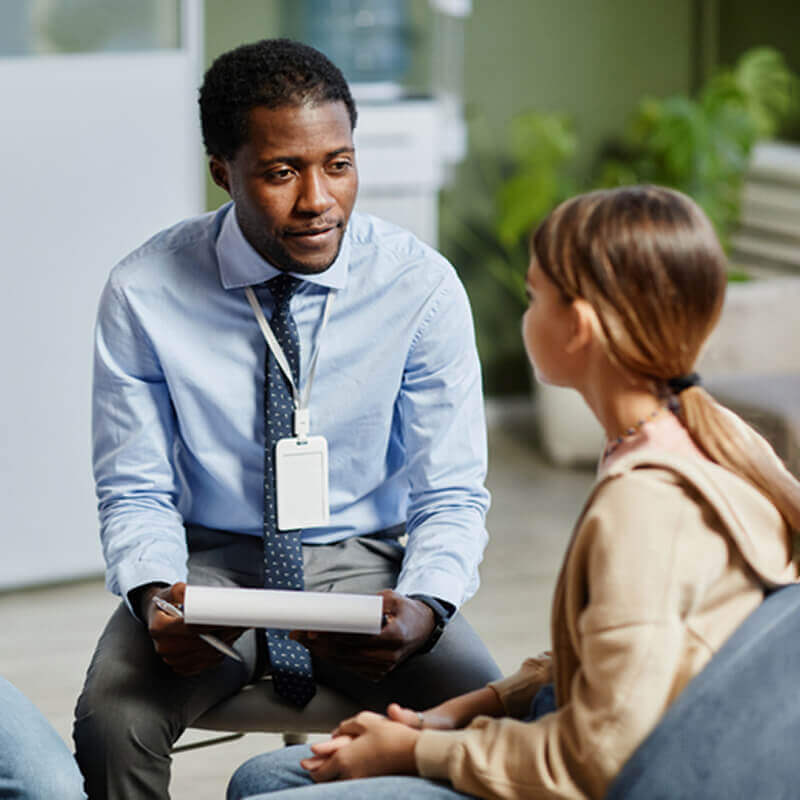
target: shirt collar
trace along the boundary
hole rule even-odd
[[[282,272],[259,255],[245,237],[236,219],[235,206],[231,203],[226,213],[216,245],[216,249],[222,285],[226,290],[264,283]],[[345,285],[349,260],[350,242],[346,228],[339,252],[333,264],[323,272],[314,275],[290,273],[300,279],[326,288],[341,289]]]

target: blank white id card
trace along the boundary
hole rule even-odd
[[[328,467],[328,452],[326,439],[322,436],[311,436],[304,438],[283,438],[276,443],[275,461],[277,514],[277,526],[279,530],[290,530],[323,526],[329,524]]]

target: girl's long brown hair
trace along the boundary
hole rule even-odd
[[[702,210],[688,197],[676,191],[656,186],[638,186],[592,192],[570,199],[558,206],[531,235],[531,252],[546,275],[557,285],[567,301],[581,297],[595,308],[612,360],[633,373],[652,382],[656,394],[669,397],[668,380],[691,373],[702,346],[716,323],[722,307],[726,283],[726,259],[712,227]],[[792,530],[800,532],[800,483],[787,470],[768,442],[733,412],[715,401],[705,389],[696,385],[675,395],[676,412],[697,445],[714,461],[751,483],[776,506]]]

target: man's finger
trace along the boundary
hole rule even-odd
[[[337,651],[347,649],[366,650],[376,648],[386,648],[386,643],[379,635],[318,633],[313,636],[305,632],[294,632],[291,637],[310,649],[314,647]]]
[[[345,663],[367,667],[374,665],[388,668],[399,662],[398,654],[392,650],[348,651],[322,650],[312,645],[308,649],[316,657],[340,664]]]

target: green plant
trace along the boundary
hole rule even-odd
[[[690,195],[708,212],[724,245],[739,217],[739,196],[753,146],[759,138],[774,135],[778,125],[800,107],[800,81],[787,67],[781,53],[767,47],[746,52],[733,68],[718,72],[695,97],[643,98],[622,140],[611,144],[600,158],[595,177],[580,185],[570,176],[578,139],[569,119],[560,114],[529,111],[512,118],[505,147],[500,146],[484,121],[472,120],[470,158],[462,167],[457,191],[445,192],[442,205],[442,248],[461,273],[472,302],[487,392],[491,394],[525,390],[526,382],[525,358],[520,341],[518,319],[525,303],[524,278],[528,258],[526,241],[529,231],[559,202],[579,190],[640,183],[669,185]],[[730,271],[729,280],[748,279],[740,272]]]
[[[798,102],[798,78],[789,70],[780,52],[770,48],[758,48],[745,53],[732,69],[723,70],[710,79],[695,99],[681,94],[664,99],[644,98],[632,119],[625,139],[609,148],[609,153],[601,160],[597,184],[601,186],[653,183],[670,186],[689,194],[702,206],[713,222],[723,244],[727,246],[729,236],[739,217],[739,197],[752,149],[757,140],[774,134],[780,122],[792,113]]]
[[[526,390],[528,386],[526,360],[520,339],[518,319],[525,306],[525,274],[528,259],[526,237],[531,228],[559,202],[577,190],[568,173],[577,142],[571,123],[564,115],[529,111],[516,116],[510,123],[506,146],[498,148],[496,138],[483,119],[473,121],[471,155],[460,171],[458,190],[445,191],[442,204],[442,249],[458,269],[469,293],[475,318],[478,346],[483,365],[486,390],[491,394]]]

